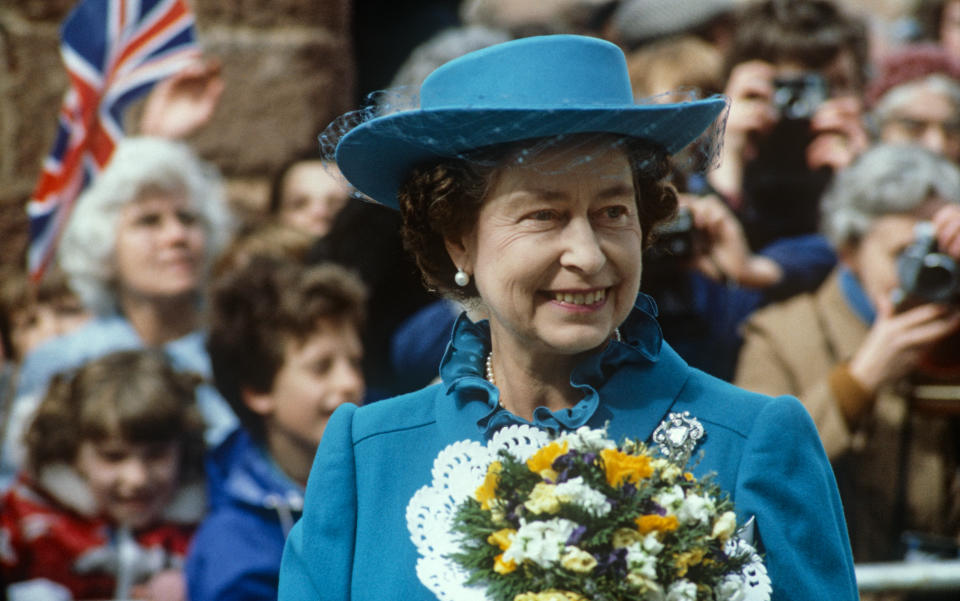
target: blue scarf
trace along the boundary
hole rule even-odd
[[[839,269],[839,281],[842,292],[849,306],[860,319],[868,326],[872,325],[876,318],[876,311],[872,303],[855,274],[848,267],[842,266]]]

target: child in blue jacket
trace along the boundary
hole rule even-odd
[[[361,331],[365,291],[358,279],[343,269],[330,264],[308,267],[296,262],[259,257],[220,278],[213,292],[208,346],[217,387],[239,416],[242,425],[210,454],[208,464],[211,511],[197,532],[186,566],[189,596],[192,601],[276,599],[281,554],[286,536],[301,511],[306,480],[327,420],[337,406],[347,402],[359,402],[363,395]]]

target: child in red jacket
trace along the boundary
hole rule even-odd
[[[87,363],[72,374],[58,376],[51,385],[25,434],[26,466],[0,503],[0,570],[10,601],[25,597],[52,599],[150,598],[156,601],[180,601],[186,598],[181,565],[194,530],[205,509],[202,475],[203,421],[193,402],[196,377],[175,373],[161,354],[150,351],[121,351]]]

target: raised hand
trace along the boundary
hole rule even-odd
[[[224,88],[224,84],[220,74],[222,65],[215,59],[200,59],[182,70],[158,83],[150,93],[146,101],[140,125],[140,134],[145,135],[177,139],[188,136],[207,123],[212,117]]]

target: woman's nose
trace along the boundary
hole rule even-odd
[[[184,222],[179,218],[175,216],[167,216],[164,220],[161,232],[163,239],[169,242],[179,242],[186,239],[190,226]]]
[[[585,273],[595,273],[606,263],[606,257],[600,245],[600,241],[593,226],[587,218],[571,220],[563,233],[564,250],[561,256],[561,264],[565,267],[576,269]]]
[[[939,154],[943,154],[946,149],[947,143],[947,138],[942,127],[934,124],[929,124],[925,129],[921,139],[921,144],[928,149]]]

